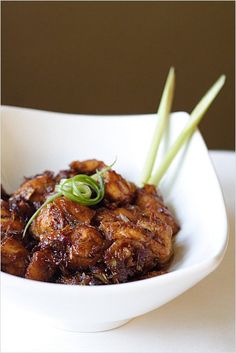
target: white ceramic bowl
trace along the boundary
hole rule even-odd
[[[181,225],[181,230],[176,238],[174,259],[168,274],[153,278],[125,284],[89,287],[46,283],[29,280],[2,273],[2,296],[24,308],[51,321],[55,326],[77,331],[100,331],[115,328],[138,316],[157,308],[178,296],[204,278],[217,267],[222,259],[227,243],[227,219],[222,194],[203,140],[199,132],[196,132],[191,141],[179,154],[160,186],[166,202],[174,212]],[[92,158],[102,159],[108,164],[118,157],[115,169],[130,180],[137,182],[146,156],[157,116],[153,115],[123,116],[95,116],[73,115],[10,107],[2,107],[2,181],[8,192],[15,190],[25,176],[33,175],[46,169],[57,170],[66,168],[72,160]],[[171,115],[170,126],[161,147],[160,159],[179,133],[189,117],[187,113],[179,112]]]

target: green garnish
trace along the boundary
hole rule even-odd
[[[205,113],[220,91],[224,84],[226,78],[223,74],[208,91],[200,101],[191,113],[190,118],[187,124],[177,139],[171,147],[158,169],[147,181],[147,183],[154,185],[157,187],[161,179],[169,167],[174,158],[180,149],[187,141],[192,135],[196,129],[197,126],[203,117]]]
[[[157,187],[160,181],[172,162],[174,158],[180,149],[191,137],[205,113],[223,86],[226,78],[223,74],[208,91],[200,101],[191,113],[189,121],[177,139],[171,147],[161,164],[155,173],[153,171],[154,166],[157,155],[158,149],[171,108],[173,97],[175,76],[174,75],[174,68],[171,68],[168,75],[158,110],[158,120],[149,151],[144,167],[141,180],[141,185],[150,184]]]
[[[142,172],[141,180],[143,184],[147,183],[147,182],[151,176],[152,170],[156,159],[157,153],[161,140],[171,109],[174,94],[175,78],[175,72],[172,66],[169,71],[168,75],[162,95],[157,114],[158,114],[158,119],[157,123],[149,150],[147,159]]]
[[[104,197],[105,193],[105,189],[104,182],[102,175],[112,167],[116,161],[116,159],[112,164],[99,171],[97,170],[96,174],[90,176],[83,174],[79,174],[71,178],[66,179],[62,179],[58,185],[56,185],[55,190],[58,192],[48,198],[42,205],[32,216],[27,223],[24,229],[23,235],[23,239],[29,227],[33,221],[44,207],[53,201],[60,196],[64,196],[69,199],[73,201],[83,205],[90,206],[98,204]]]
[[[80,204],[88,206],[94,205],[98,203],[103,199],[105,191],[103,178],[99,172],[96,173],[97,182],[94,178],[94,176],[90,176],[82,174],[78,174],[72,178],[66,179],[62,179],[60,183],[56,186],[56,190],[59,197],[62,195],[71,200]]]

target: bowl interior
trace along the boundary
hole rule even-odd
[[[56,172],[61,169],[65,169],[72,160],[94,158],[103,160],[108,164],[112,163],[117,156],[117,161],[114,169],[130,180],[138,183],[155,125],[157,115],[120,116],[93,116],[73,115],[10,107],[2,107],[2,183],[8,192],[14,191],[22,181],[24,176],[34,175],[48,169]],[[171,266],[172,270],[176,270],[189,267],[220,256],[223,252],[226,245],[227,231],[227,224],[225,210],[221,192],[203,140],[198,130],[189,143],[180,152],[160,184],[161,191],[167,204],[180,222],[181,230],[176,238],[174,259]],[[180,112],[172,114],[158,156],[157,165],[179,133],[189,117],[187,113]]]

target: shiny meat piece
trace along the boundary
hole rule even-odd
[[[23,232],[24,228],[24,224],[16,214],[16,213],[10,211],[8,202],[6,201],[1,200],[1,237],[8,235],[15,234],[15,235],[19,234],[19,235]]]
[[[173,251],[172,240],[172,231],[170,227],[164,223],[157,224],[152,223],[147,220],[145,223],[139,225],[135,225],[131,223],[127,223],[122,221],[102,221],[99,228],[108,240],[131,239],[143,243],[145,247],[150,249],[153,254],[158,261],[159,264],[163,264],[169,260],[172,255]]]
[[[132,183],[131,183],[126,180],[119,174],[112,170],[108,170],[104,175],[105,189],[105,197],[109,202],[113,202],[117,204],[123,204],[130,203],[134,197],[134,195],[136,190],[136,186]]]
[[[54,274],[56,270],[56,264],[55,264],[52,252],[49,248],[45,248],[35,252],[34,253],[27,269],[25,277],[32,280],[42,281],[46,281],[46,282],[50,280]]]
[[[140,219],[140,217],[143,217],[143,214],[141,210],[136,206],[132,205],[128,205],[128,206],[114,209],[114,213],[116,214],[117,218],[126,222],[131,221],[129,222],[137,223],[138,219]]]
[[[37,208],[45,201],[47,195],[53,191],[55,186],[55,181],[53,177],[53,173],[46,170],[43,174],[39,175],[36,176],[30,179],[25,181],[20,187],[13,195],[12,198],[19,200],[23,200],[31,203]]]
[[[97,225],[95,226],[99,226],[102,221],[116,221],[117,219],[117,217],[113,210],[112,210],[105,208],[98,208],[96,211],[96,213],[93,219],[93,223]]]
[[[94,227],[87,225],[77,225],[72,231],[70,235],[70,239],[71,243],[68,247],[68,266],[74,270],[78,270],[82,268],[86,268],[89,266],[95,265],[97,261],[101,258],[103,252],[104,246],[104,240],[99,231]]]
[[[151,222],[147,222],[149,227],[149,229],[143,224],[138,225],[138,227],[140,227],[144,230],[148,231],[149,235],[152,239],[150,241],[148,246],[149,246],[157,258],[158,260],[158,264],[162,266],[169,262],[169,261],[173,254],[173,253],[172,230],[170,226],[165,223],[161,223],[163,224],[157,226],[156,223],[152,229],[152,224]]]
[[[10,210],[16,214],[25,222],[27,222],[33,214],[35,212],[35,208],[34,205],[23,199],[14,197],[11,197],[9,200]]]
[[[164,222],[171,226],[174,236],[179,230],[179,226],[176,221],[174,217],[168,209],[164,204],[160,197],[157,193],[156,188],[152,185],[148,185],[148,184],[143,187],[144,188],[139,188],[137,191],[137,196],[135,202],[135,203],[146,215],[159,218]]]
[[[119,208],[112,210],[103,209],[97,212],[95,219],[99,224],[99,228],[108,240],[112,240],[128,238],[143,242],[152,249],[152,250],[157,257],[160,264],[163,264],[169,260],[173,254],[172,233],[172,228],[157,217],[145,217],[138,207],[132,206],[125,208]]]
[[[28,264],[28,262],[29,254],[27,250],[23,245],[20,240],[16,239],[12,237],[7,237],[2,241],[1,248],[1,263],[2,271],[18,276],[23,277],[25,274],[26,268]]]
[[[111,272],[113,276],[113,283],[119,283],[126,282],[133,277],[138,274],[151,269],[156,266],[157,262],[155,257],[151,250],[142,243],[136,240],[128,239],[118,239],[105,251],[104,260],[108,268]]]
[[[47,171],[42,174],[26,180],[14,194],[9,198],[10,209],[15,212],[25,221],[28,221],[33,214],[41,205],[46,199],[47,195],[54,190],[55,184],[52,172]]]
[[[70,165],[70,167],[73,171],[74,169],[77,173],[78,174],[85,174],[90,175],[96,173],[96,170],[100,170],[107,166],[101,161],[94,159],[90,159],[92,160],[78,161],[73,161]]]
[[[158,256],[158,260],[160,264],[163,264],[169,261],[173,253],[172,232],[172,228],[167,224],[159,220],[153,221],[146,219],[141,219],[137,221],[137,226],[148,232],[149,234],[155,242],[151,241],[150,246],[153,252]]]
[[[95,213],[95,211],[88,207],[83,205],[81,205],[62,196],[59,197],[42,209],[32,224],[31,230],[35,237],[40,239],[41,241],[46,238],[48,234],[54,231],[61,230],[68,225],[75,226],[77,223],[90,224],[91,220]]]
[[[127,205],[124,207],[120,207],[112,209],[104,208],[106,207],[100,208],[98,209],[94,218],[94,222],[98,225],[102,222],[107,221],[117,221],[115,220],[126,222],[131,222],[135,224],[136,224],[140,217],[144,217],[144,213],[136,206],[132,205]]]
[[[112,240],[123,239],[128,238],[140,241],[146,241],[148,238],[147,234],[135,225],[131,223],[127,223],[123,221],[115,220],[117,221],[102,221],[99,227],[99,228],[105,236],[107,240]]]

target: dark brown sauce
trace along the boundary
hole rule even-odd
[[[81,205],[61,196],[42,209],[27,232],[26,237],[22,238],[24,227],[31,216],[43,203],[49,194],[53,192],[56,184],[60,182],[61,178],[72,177],[79,173],[90,175],[105,166],[103,162],[94,160],[72,162],[69,169],[61,171],[56,175],[48,171],[25,180],[18,190],[9,196],[2,188],[1,215],[1,250],[2,270],[11,274],[35,280],[66,284],[91,285],[102,285],[122,283],[158,276],[166,273],[174,253],[173,246],[174,235],[179,231],[179,225],[164,203],[162,198],[153,185],[145,185],[142,189],[127,180],[113,170],[109,170],[104,174],[105,190],[105,197],[98,205],[90,207]]]

